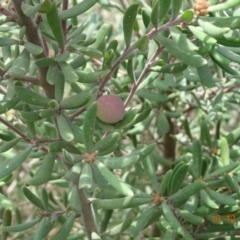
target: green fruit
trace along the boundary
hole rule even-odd
[[[112,95],[108,94],[110,95],[105,95],[98,98],[97,103],[97,117],[102,121],[106,123],[116,123],[123,119],[123,118],[125,114],[125,107],[123,102],[119,97]]]

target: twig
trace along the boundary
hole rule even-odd
[[[39,77],[31,76],[15,77],[9,76],[11,75],[6,75],[5,79],[6,78],[9,78],[15,80],[17,80],[23,82],[28,82],[34,85],[40,85]]]
[[[4,119],[0,118],[0,122],[1,122],[16,133],[24,139],[22,140],[28,141],[26,142],[31,142],[31,140],[29,138],[16,128],[6,121]]]
[[[66,20],[62,20],[61,22],[64,38],[65,43],[66,41],[67,29],[66,25],[67,27],[67,21]],[[68,0],[63,0],[62,3],[62,11],[69,9],[68,8]]]
[[[98,234],[99,234],[99,232],[96,225],[95,219],[93,213],[92,207],[90,202],[86,196],[84,192],[84,188],[83,190],[82,188],[78,190],[79,198],[81,203],[82,209],[81,211],[83,223],[84,225],[85,231],[87,235],[88,239],[92,240],[91,235],[94,232]]]

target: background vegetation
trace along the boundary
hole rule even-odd
[[[240,0],[217,1],[159,0],[112,1],[108,0],[53,0],[10,0],[2,1],[0,11],[0,44],[1,50],[0,73],[0,207],[1,239],[65,240],[84,239],[163,239],[167,240],[218,239],[239,239],[239,196],[240,169],[238,160],[240,155],[239,144],[240,132],[239,119],[240,7]],[[110,93],[118,96],[124,101],[126,113],[122,121],[114,124],[104,123],[96,117],[98,97]]]

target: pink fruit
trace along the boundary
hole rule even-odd
[[[97,109],[97,115],[100,120],[106,123],[115,123],[123,119],[123,118],[125,114],[125,109],[123,101],[118,97],[110,94],[109,95],[105,95],[98,98],[97,103],[98,108]]]

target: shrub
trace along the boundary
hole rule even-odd
[[[55,0],[13,0],[2,4],[0,10],[0,44],[1,48],[0,71],[0,153],[0,203],[1,239],[50,239],[54,240],[95,239],[186,239],[232,239],[238,234],[239,202],[239,140],[240,136],[239,119],[239,57],[240,37],[239,0],[222,1],[207,0],[188,1],[143,0],[129,1],[85,0],[81,1]],[[125,116],[109,124],[102,118],[97,117],[97,99],[108,94],[117,96],[124,102]]]

